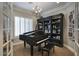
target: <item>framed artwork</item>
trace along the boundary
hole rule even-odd
[[[74,39],[74,10],[70,12],[69,17],[69,34],[68,32],[69,38],[70,36],[73,40]]]

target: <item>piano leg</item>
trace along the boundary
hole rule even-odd
[[[24,40],[24,48],[26,48],[26,42]]]
[[[46,43],[45,41],[45,45],[46,47]]]
[[[38,45],[38,51],[41,51],[41,45]]]
[[[33,46],[31,46],[31,56],[33,56]]]
[[[55,51],[55,47],[53,45],[53,54]]]

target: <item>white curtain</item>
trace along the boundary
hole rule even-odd
[[[19,36],[19,34],[22,34],[26,32],[33,31],[33,19],[20,17],[16,16],[15,19],[15,36]]]

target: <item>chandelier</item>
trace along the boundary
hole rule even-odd
[[[42,10],[38,5],[34,4],[33,9],[34,14],[36,17],[40,17],[42,15],[40,14]]]
[[[40,13],[42,10],[40,7],[36,6],[34,7],[33,8],[34,12],[36,13]]]

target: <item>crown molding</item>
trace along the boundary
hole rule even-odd
[[[60,6],[59,6],[55,8],[45,12],[41,13],[42,16],[47,17],[45,15],[51,16],[48,14],[53,13],[54,13],[61,10],[65,10],[73,4],[75,2],[69,2],[64,5]]]

